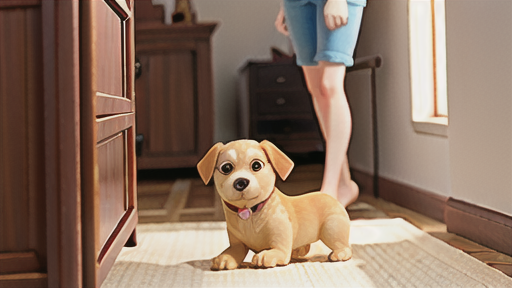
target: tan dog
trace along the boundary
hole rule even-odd
[[[230,246],[212,261],[211,270],[235,269],[241,264],[250,249],[256,253],[252,260],[252,265],[259,267],[273,267],[277,265],[287,265],[292,257],[297,258],[304,256],[309,252],[310,243],[320,240],[334,251],[328,256],[331,261],[344,261],[351,258],[352,252],[349,243],[350,220],[344,207],[335,199],[327,194],[316,192],[293,197],[286,196],[275,187],[276,176],[274,170],[285,180],[295,165],[286,155],[270,142],[266,141],[258,142],[251,140],[238,140],[226,144],[216,143],[196,166],[202,179],[207,184],[213,175],[216,189],[222,198]]]

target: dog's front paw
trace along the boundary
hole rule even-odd
[[[252,260],[252,265],[258,267],[270,268],[279,265],[287,265],[289,261],[289,257],[286,257],[285,253],[281,251],[274,249],[270,250],[265,250],[257,254],[255,254]]]
[[[329,260],[333,262],[342,261],[346,261],[352,258],[352,251],[350,247],[346,247],[344,248],[335,250],[328,256]]]
[[[212,263],[211,270],[232,270],[237,268],[238,264],[236,260],[235,260],[233,256],[224,254],[222,254],[212,259]]]

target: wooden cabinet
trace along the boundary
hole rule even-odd
[[[94,0],[90,1],[28,0],[26,1],[0,1],[0,236],[0,287],[100,287],[121,249],[127,244],[134,245],[137,220],[135,146],[134,58],[134,37],[133,0]]]
[[[290,60],[276,62],[250,62],[241,69],[239,81],[239,136],[243,138],[250,138],[260,141],[266,139],[272,142],[288,153],[305,153],[325,150],[310,95],[303,80],[302,70]]]
[[[191,25],[181,24],[165,25],[160,21],[150,20],[143,16],[137,16],[136,32],[136,57],[140,64],[139,77],[135,80],[137,100],[138,169],[194,167],[200,159],[213,144],[213,99],[211,49],[211,36],[217,24],[195,24]],[[137,15],[157,8],[143,6],[149,3],[137,2]]]

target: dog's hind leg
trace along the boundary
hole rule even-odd
[[[302,259],[309,253],[310,249],[310,244],[309,244],[302,246],[293,250],[292,253],[291,258],[294,259],[298,259],[298,260]]]
[[[348,219],[343,218],[338,215],[330,215],[325,221],[321,229],[320,234],[320,238],[324,244],[332,250],[332,252],[329,256],[329,260],[334,262],[339,261],[344,261],[349,260],[352,256],[352,250],[349,244],[349,237],[350,223]]]

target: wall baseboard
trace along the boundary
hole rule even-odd
[[[350,170],[352,179],[358,184],[360,192],[360,194],[374,196],[374,190],[373,177],[370,173],[351,168]]]
[[[444,216],[448,231],[465,237],[475,242],[491,248],[498,251],[512,256],[512,217],[495,211],[462,201],[451,198],[448,198]]]
[[[383,199],[412,210],[439,221],[444,222],[444,210],[448,197],[441,196],[437,194],[387,179],[381,177],[379,180],[379,196]]]
[[[446,224],[448,232],[454,233],[495,250],[512,256],[512,216],[507,215],[476,205],[448,197],[441,196],[421,189],[400,183],[379,176],[379,196],[383,199],[417,212]],[[351,169],[352,177],[359,186],[361,194],[368,195],[373,195],[373,175],[356,169]]]
[[[378,181],[379,189],[379,197],[383,199],[394,203],[398,205],[412,210],[439,221],[444,222],[444,214],[445,204],[448,198],[440,195],[407,185],[400,183],[381,177],[380,176]],[[356,169],[351,169],[351,174],[353,179],[359,186],[361,194],[368,195],[373,195],[373,175]]]

